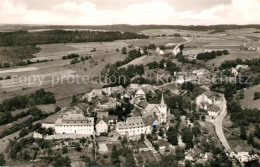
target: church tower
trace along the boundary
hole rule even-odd
[[[166,123],[167,121],[167,113],[168,109],[166,104],[164,100],[164,96],[162,93],[161,101],[159,105],[158,103],[158,108],[160,112],[159,115],[159,122],[162,123]]]

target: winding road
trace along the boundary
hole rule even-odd
[[[225,117],[227,113],[226,99],[225,98],[223,94],[222,96],[223,100],[223,104],[222,109],[219,113],[217,117],[213,120],[209,120],[209,122],[213,124],[215,126],[215,130],[218,137],[222,144],[226,150],[226,152],[227,150],[230,154],[232,151],[228,143],[224,134],[222,126],[223,126],[223,120]]]

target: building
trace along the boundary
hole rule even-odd
[[[147,134],[151,133],[151,126],[146,126],[143,121],[142,117],[138,116],[139,117],[128,117],[125,122],[118,122],[116,126],[116,131],[121,135],[135,136],[136,135]]]
[[[218,114],[220,112],[220,108],[217,106],[213,104],[211,106],[210,104],[207,108],[208,115],[215,118]]]
[[[189,160],[193,162],[196,162],[199,158],[200,160],[200,156],[202,152],[201,149],[197,148],[194,148],[185,153],[185,160]]]
[[[206,69],[203,68],[203,69],[194,70],[192,73],[198,76],[202,76],[210,74],[210,71]]]
[[[141,89],[140,89],[135,93],[135,97],[141,97],[142,99],[146,99],[146,95],[144,91]]]
[[[236,68],[236,70],[240,70],[240,69],[244,70],[248,69],[248,65],[237,65]]]
[[[232,67],[231,69],[231,73],[235,76],[237,76],[239,73],[236,68]]]
[[[210,91],[208,91],[200,95],[196,98],[196,105],[199,107],[203,109],[207,109],[208,105],[210,105],[220,100],[221,97],[214,93]]]
[[[164,97],[162,93],[161,102],[160,104],[148,104],[145,108],[142,113],[143,117],[148,117],[150,115],[156,114],[158,117],[158,122],[159,124],[164,123],[168,122],[167,121],[167,118],[169,114],[168,115],[169,111],[169,110],[164,100]]]
[[[97,133],[95,134],[100,135],[102,133],[107,133],[108,131],[109,124],[109,120],[104,116],[102,118],[97,120],[96,127],[96,131]]]
[[[237,146],[233,149],[235,153],[234,157],[238,160],[240,161],[238,162],[248,162],[250,158],[249,151],[251,150],[246,148],[248,147],[242,147],[239,145]]]
[[[82,114],[69,114],[61,118],[58,118],[56,122],[55,123],[55,132],[58,134],[78,134],[89,135],[93,135],[94,133],[94,118],[92,117],[86,117]]]

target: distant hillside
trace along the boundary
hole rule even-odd
[[[29,32],[25,30],[19,30],[21,31],[7,32],[0,32],[0,46],[15,46],[13,45],[21,46],[30,45],[34,46],[37,44],[41,44],[62,43],[70,43],[91,42],[101,42],[118,40],[135,39],[141,39],[148,38],[147,36],[130,32],[126,32],[122,33],[118,31],[74,31],[56,30]]]
[[[98,26],[78,25],[64,25],[66,26],[60,25],[0,25],[0,31],[8,31],[27,30],[48,29],[79,29],[100,30],[118,31],[127,32],[141,32],[142,30],[151,29],[180,29],[184,30],[205,31],[212,30],[219,31],[231,29],[252,28],[256,28],[260,29],[260,25],[217,25],[203,26],[201,25],[197,26],[189,25],[191,26],[171,25],[133,25],[119,24],[117,25],[102,25]]]

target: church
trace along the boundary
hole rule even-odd
[[[169,108],[168,108],[166,103],[165,102],[163,94],[162,95],[160,104],[147,104],[147,105],[144,109],[142,113],[143,118],[144,117],[153,116],[157,117],[157,123],[160,124],[165,123],[167,122],[167,118],[169,114]]]

